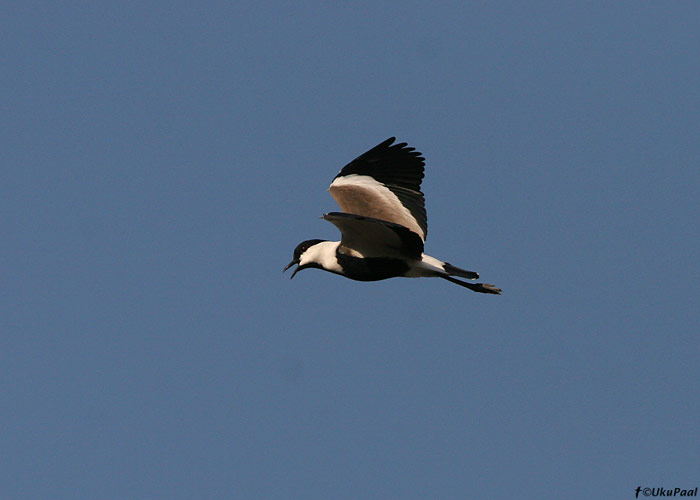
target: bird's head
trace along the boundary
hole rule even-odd
[[[284,272],[297,263],[298,267],[293,272],[290,279],[293,278],[298,271],[311,267],[322,268],[320,264],[314,261],[313,252],[307,253],[309,249],[317,245],[326,241],[327,240],[315,239],[307,240],[299,244],[295,249],[293,255],[293,260],[282,270]]]

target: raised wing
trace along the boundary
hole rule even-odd
[[[334,224],[341,232],[342,236],[339,252],[358,257],[406,257],[420,260],[423,252],[423,240],[414,232],[401,225],[360,215],[334,212],[323,215],[322,218]]]
[[[424,197],[420,187],[424,174],[424,159],[418,151],[404,143],[393,144],[396,138],[392,137],[363,154],[345,166],[334,179],[329,188],[331,194],[344,212],[398,224],[414,232],[424,241],[427,234],[427,218]]]

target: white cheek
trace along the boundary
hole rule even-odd
[[[336,256],[336,251],[340,242],[333,242],[330,241],[317,244],[307,250],[300,258],[300,265],[315,263],[320,264],[325,270],[340,272],[342,270],[338,264]]]

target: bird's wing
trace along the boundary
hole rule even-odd
[[[345,166],[331,183],[329,190],[341,209],[345,212],[390,222],[403,226],[414,232],[424,241],[427,234],[427,219],[424,196],[420,189],[421,182],[424,176],[424,157],[405,143],[392,144],[396,139],[392,137],[366,152]]]
[[[340,231],[342,235],[339,251],[346,254],[361,257],[389,257],[421,259],[423,251],[423,240],[414,232],[403,226],[390,222],[353,214],[334,212],[325,214],[322,218],[334,224]]]

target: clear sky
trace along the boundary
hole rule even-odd
[[[693,2],[22,2],[4,2],[0,12],[0,226],[0,495],[4,499],[307,499],[632,499],[637,487],[700,487],[700,201],[700,4]],[[337,239],[337,230],[319,216],[337,208],[326,187],[344,164],[391,135],[419,149],[427,159],[425,184],[429,224],[427,253],[474,271],[504,290],[502,297],[476,294],[438,279],[359,283],[313,269],[291,280],[281,272],[299,241],[311,238]]]

